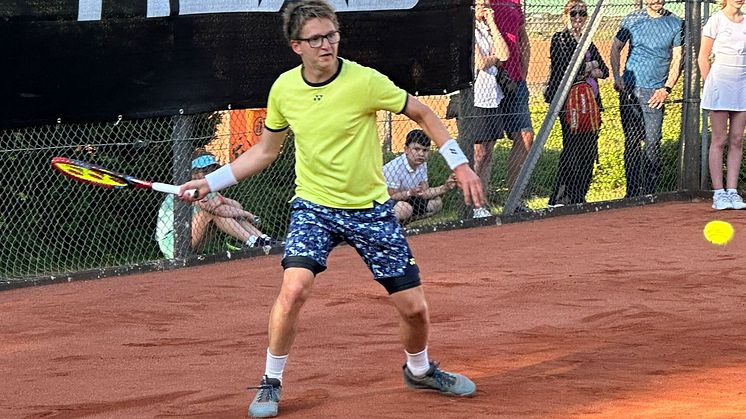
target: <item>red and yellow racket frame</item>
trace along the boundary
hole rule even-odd
[[[148,189],[152,188],[152,182],[141,180],[128,175],[121,174],[94,164],[78,160],[71,159],[63,157],[54,157],[51,162],[52,167],[64,175],[77,181],[109,189],[139,188]]]
[[[122,174],[100,166],[83,161],[58,156],[51,159],[51,163],[52,167],[64,175],[76,181],[108,189],[126,189],[131,188],[150,189],[166,193],[179,194],[179,186],[169,184],[147,181],[128,175]],[[193,194],[195,190],[187,190],[186,194]]]

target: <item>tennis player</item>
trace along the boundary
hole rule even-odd
[[[434,112],[375,70],[337,56],[341,35],[335,11],[326,0],[301,0],[287,5],[283,13],[284,33],[293,51],[300,57],[302,64],[280,75],[270,90],[265,125],[260,142],[235,160],[200,180],[191,181],[181,186],[181,199],[189,201],[230,186],[263,170],[277,158],[289,128],[294,131],[296,152],[296,189],[283,259],[284,279],[269,317],[269,341],[264,374],[248,412],[251,417],[273,417],[277,415],[283,382],[283,373],[296,332],[300,311],[311,292],[316,275],[326,269],[328,255],[337,244],[345,241],[355,247],[379,283],[385,288],[399,314],[400,335],[406,355],[403,373],[405,385],[412,388],[434,390],[446,395],[471,396],[476,392],[476,385],[463,375],[444,371],[428,357],[429,313],[417,266],[394,212],[394,201],[390,199],[382,172],[382,152],[377,134],[376,111],[384,110],[403,114],[416,122],[435,143],[456,177],[467,205],[482,206],[485,200],[479,177],[469,168],[467,159]],[[182,192],[188,189],[198,189],[194,198],[187,198]]]

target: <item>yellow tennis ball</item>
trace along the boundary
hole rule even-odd
[[[734,237],[734,229],[732,225],[725,221],[715,220],[707,223],[704,229],[704,237],[710,242],[717,245],[725,245]]]

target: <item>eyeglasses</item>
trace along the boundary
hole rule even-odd
[[[569,12],[570,17],[578,17],[578,16],[582,17],[586,17],[588,16],[587,11],[583,10],[573,10]]]
[[[334,31],[324,35],[319,35],[308,38],[297,38],[296,41],[307,41],[310,47],[315,48],[320,48],[323,43],[323,39],[325,39],[331,44],[337,44],[340,40],[340,31]]]

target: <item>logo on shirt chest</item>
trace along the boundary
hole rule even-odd
[[[322,94],[315,94],[313,97],[313,101],[316,102],[320,102],[322,100],[323,96]]]

